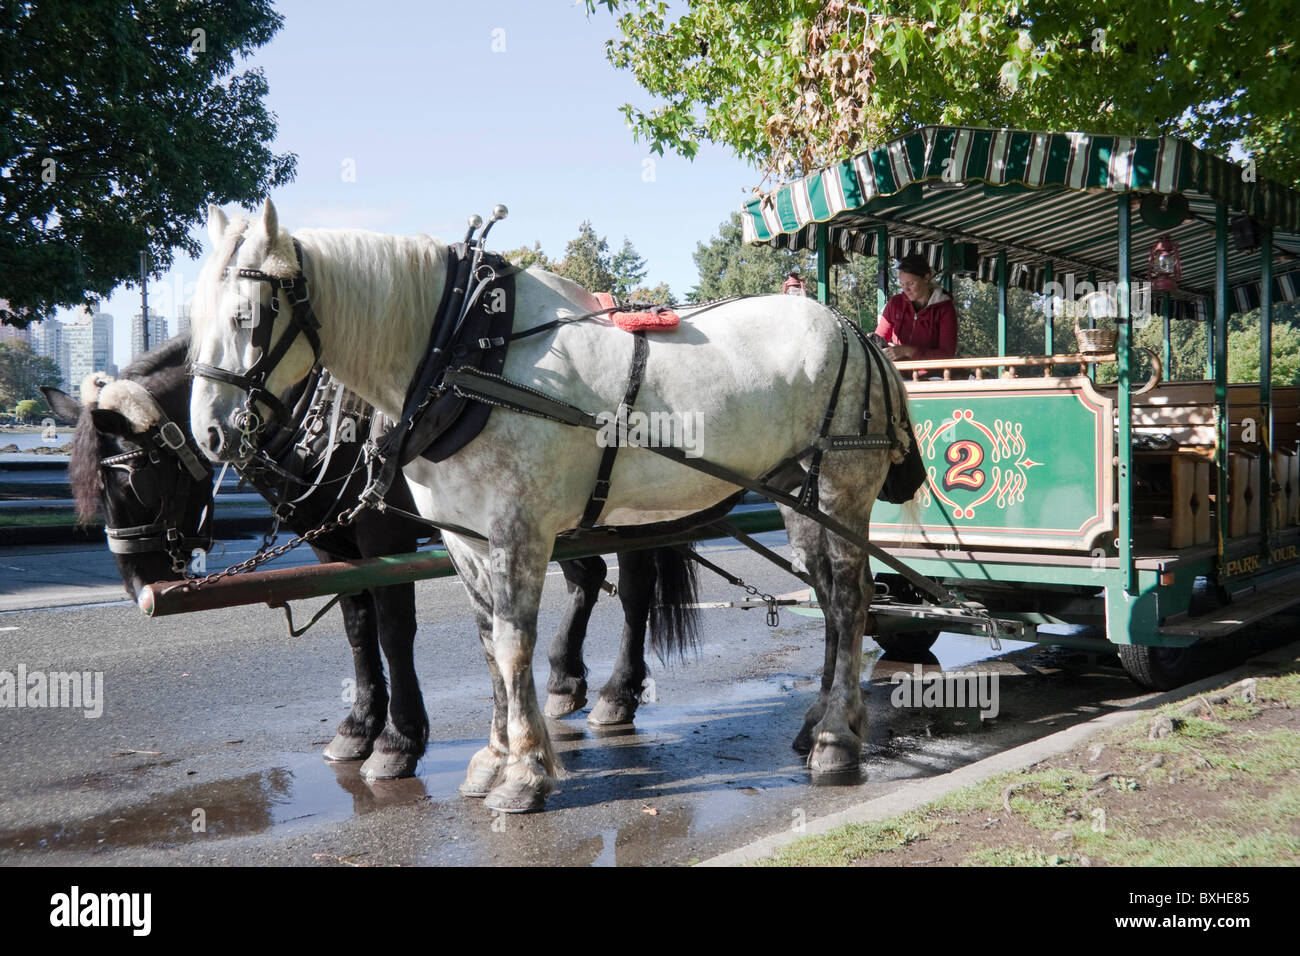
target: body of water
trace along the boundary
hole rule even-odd
[[[70,428],[59,428],[55,439],[51,441],[44,439],[41,432],[18,432],[0,431],[0,449],[10,445],[16,445],[20,452],[27,452],[39,447],[58,447],[68,443],[72,440],[74,429]]]

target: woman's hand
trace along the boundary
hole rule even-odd
[[[916,350],[914,346],[900,345],[896,345],[888,347],[884,351],[886,356],[893,360],[905,360],[912,359],[915,355]]]

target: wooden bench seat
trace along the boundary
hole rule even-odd
[[[1212,512],[1216,507],[1213,481],[1216,408],[1213,381],[1165,383],[1150,393],[1132,396],[1135,467],[1139,480],[1160,476],[1156,484],[1169,490],[1169,500],[1146,498],[1137,517],[1153,514],[1169,518],[1171,548],[1182,548],[1209,542]],[[1231,538],[1259,532],[1260,456],[1265,452],[1264,419],[1258,384],[1229,385],[1229,474],[1228,527]],[[1300,524],[1300,471],[1297,445],[1300,440],[1300,387],[1275,385],[1272,390],[1274,455],[1273,460],[1272,520],[1277,528]],[[1098,391],[1114,393],[1114,386],[1101,386]]]

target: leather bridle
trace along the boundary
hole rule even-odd
[[[285,425],[289,419],[288,412],[277,396],[266,388],[268,379],[301,333],[313,348],[314,364],[319,363],[321,347],[318,331],[321,326],[311,307],[307,280],[303,270],[303,256],[300,244],[294,239],[293,244],[298,263],[298,271],[291,277],[274,276],[257,269],[239,268],[234,270],[236,277],[270,284],[272,288],[270,303],[271,321],[263,321],[256,311],[259,300],[255,300],[255,320],[252,326],[252,344],[260,351],[257,358],[243,375],[203,363],[195,363],[190,367],[194,375],[236,386],[245,392],[247,397],[243,408],[236,414],[234,424],[241,433],[244,442],[251,447],[251,438],[264,424],[254,408],[255,402],[260,402],[269,409],[273,420]],[[272,343],[275,322],[280,312],[278,293],[282,293],[290,306],[288,327],[276,342]]]
[[[169,471],[160,467],[167,458],[175,465],[170,474],[172,485],[160,489],[158,512],[153,522],[134,526],[113,526],[106,523],[105,531],[110,551],[117,554],[167,553],[172,560],[172,570],[178,573],[185,571],[194,549],[210,550],[212,543],[212,509],[208,508],[195,535],[185,534],[185,524],[192,488],[211,486],[213,470],[190,444],[184,432],[175,422],[165,419],[131,439],[141,445],[136,449],[101,459],[99,467],[127,470],[127,483],[138,502],[147,509],[150,504],[134,485],[135,472],[142,460],[147,460],[150,471],[166,477]]]

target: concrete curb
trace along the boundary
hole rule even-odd
[[[881,821],[920,807],[952,792],[984,781],[1005,772],[1019,770],[1072,749],[1103,731],[1129,724],[1161,706],[1256,675],[1260,663],[1290,664],[1300,657],[1300,641],[1252,658],[1241,666],[1171,691],[1151,696],[1120,709],[942,775],[904,782],[894,791],[845,810],[808,822],[803,833],[783,832],[700,862],[701,867],[724,867],[741,865],[768,857],[777,850],[806,837],[818,835],[848,824]]]

